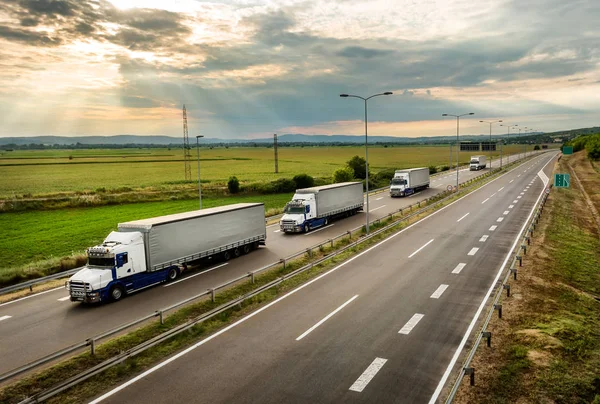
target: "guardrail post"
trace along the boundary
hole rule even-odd
[[[30,285],[29,288],[30,292],[34,291],[32,289],[32,287],[33,285]]]
[[[528,236],[526,236],[525,239],[527,241],[527,245],[530,245],[530,237]]]
[[[510,271],[514,276],[514,280],[517,280],[517,269],[513,267],[511,269],[510,267]]]
[[[283,258],[279,261],[282,263],[284,269],[286,269],[286,260],[287,259]]]
[[[473,368],[464,368],[465,376],[468,375],[470,376],[470,385],[473,386],[475,385],[475,369]]]
[[[92,356],[95,356],[95,338],[94,340],[93,338],[88,340],[89,342],[90,348],[90,352]]]
[[[352,239],[352,235],[350,230],[347,231],[347,232],[349,240],[350,240]]]
[[[330,239],[330,245],[333,250],[334,244],[334,239],[332,239],[334,238]]]
[[[502,317],[502,305],[500,304],[494,304],[494,310],[498,310],[498,315],[501,320]]]
[[[507,292],[507,297],[510,297],[510,285],[508,284],[504,284],[503,287]]]
[[[516,255],[516,258],[519,262],[519,266],[522,267],[522,256],[518,255],[517,257]]]
[[[209,289],[206,290],[209,291],[210,291],[211,295],[211,301],[214,302],[215,302],[215,289],[213,288]]]
[[[522,243],[521,248],[523,251],[523,255],[526,255],[527,249],[527,247],[524,243],[523,245]]]
[[[490,347],[491,347],[491,339],[492,333],[488,331],[484,331],[482,334],[483,338],[486,338],[487,342],[487,346]]]
[[[159,311],[155,311],[155,314],[159,316],[161,326],[162,325],[164,324],[163,314],[163,311],[161,310]]]
[[[533,227],[530,227],[529,229],[530,237],[533,237],[534,233],[534,231]]]
[[[309,248],[306,250],[309,257],[310,258],[312,258],[312,249]]]
[[[248,272],[248,274],[251,278],[251,283],[254,284],[255,282],[255,276],[254,272]]]

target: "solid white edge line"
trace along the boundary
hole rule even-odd
[[[41,292],[34,294],[30,295],[17,299],[7,302],[0,304],[0,307],[14,303],[27,299],[41,295],[51,292],[61,289],[64,289],[64,286],[60,286],[58,287]]]
[[[469,212],[467,213],[457,220],[457,222],[459,222],[465,218],[471,213]]]
[[[375,359],[359,377],[353,384],[349,389],[349,390],[357,392],[362,392],[367,385],[375,376],[387,361],[387,359],[376,357]]]
[[[96,404],[133,384],[139,380],[183,356],[189,352],[206,343],[240,324],[245,322],[253,317],[284,299],[294,294],[315,282],[345,266],[367,253],[385,243],[392,240],[397,236],[417,225],[427,220],[462,200],[484,189],[489,185],[513,171],[519,167],[516,167],[512,170],[505,173],[485,184],[481,187],[449,204],[403,229],[344,262],[328,271],[305,283],[293,290],[271,302],[224,328],[218,331],[214,334],[178,353],[122,384],[90,402],[89,404]]]
[[[326,229],[330,227],[334,226],[334,224],[330,224],[323,227],[316,229],[304,234],[304,236],[307,236],[315,233]]]
[[[5,315],[0,317],[0,321],[6,320],[11,318],[13,317],[9,315]]]
[[[435,299],[439,299],[444,292],[448,287],[450,285],[445,284],[441,284],[436,290],[430,297],[430,298]]]
[[[408,335],[416,326],[421,320],[424,316],[424,314],[423,314],[418,313],[414,314],[400,330],[398,333],[401,334]]]
[[[204,271],[191,275],[179,280],[172,282],[168,283],[162,287],[168,287],[187,280],[192,278],[212,271],[218,268],[228,265],[228,263],[223,263],[216,266],[210,268]]]
[[[409,254],[408,258],[411,258],[427,246],[435,240],[433,239],[432,239],[415,251],[410,255]]]
[[[466,263],[459,263],[454,269],[451,273],[454,274],[459,274],[466,265]]]
[[[326,321],[334,315],[341,310],[347,305],[357,298],[360,295],[355,295],[332,312],[318,322],[298,337],[297,336],[296,341],[299,341]]]
[[[431,398],[428,404],[435,404],[440,394],[470,335],[479,317],[498,281],[520,238],[534,212],[535,208],[545,191],[545,186],[541,192],[536,202],[533,206],[528,217],[525,221],[519,233],[516,235],[514,243],[512,247],[507,254],[504,261],[500,267],[494,280],[492,281],[490,286],[471,322],[468,327],[457,349]],[[543,169],[557,156],[554,156],[541,168]]]

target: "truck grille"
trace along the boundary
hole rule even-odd
[[[70,281],[69,283],[70,291],[70,295],[73,296],[85,296],[86,290],[86,288],[84,282],[76,281]]]
[[[296,224],[294,220],[283,220],[282,223],[282,227],[285,229],[294,229],[296,225]]]

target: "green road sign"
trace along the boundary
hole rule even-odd
[[[568,155],[573,154],[573,147],[571,146],[564,146],[562,150],[562,152],[564,155]]]
[[[570,175],[568,174],[555,174],[554,181],[554,186],[557,187],[570,187]]]

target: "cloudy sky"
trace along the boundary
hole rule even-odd
[[[364,104],[359,99],[339,98],[340,92],[365,96],[391,90],[395,95],[369,100],[369,133],[374,135],[425,136],[454,134],[456,122],[440,115],[474,112],[473,118],[461,120],[461,133],[487,133],[489,128],[478,120],[500,120],[545,132],[600,125],[600,4],[598,0],[342,0],[214,0],[0,0],[0,136],[64,135],[68,136],[132,134],[181,136],[182,130],[181,107],[186,103],[191,135],[227,138],[264,137],[276,133],[335,134],[362,134]]]

